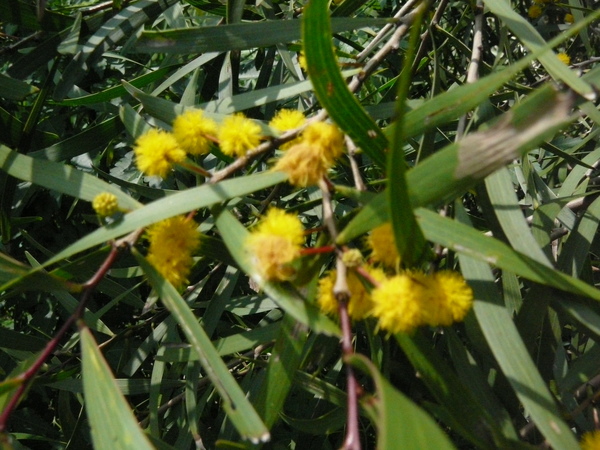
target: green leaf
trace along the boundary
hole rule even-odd
[[[117,197],[120,207],[128,209],[140,208],[141,204],[116,187],[105,182],[89,174],[76,169],[70,166],[46,160],[38,159],[15,152],[4,146],[0,145],[0,169],[13,177],[39,185],[83,200],[92,201],[96,195],[105,191],[113,194]]]
[[[255,443],[269,441],[269,432],[223,361],[220,357],[195,315],[185,301],[171,284],[162,277],[146,259],[137,252],[134,252],[136,259],[148,277],[151,284],[156,291],[165,307],[171,312],[179,324],[188,341],[197,355],[203,368],[221,397],[225,411],[232,422],[242,437]]]
[[[473,289],[475,298],[474,309],[478,324],[500,367],[521,402],[525,410],[553,448],[578,450],[579,446],[570,428],[564,421],[551,394],[531,359],[514,323],[496,289],[494,277],[486,263],[474,259],[464,254],[459,254],[459,260],[463,274]]]
[[[300,39],[301,20],[275,20],[247,23],[240,23],[163,31],[144,31],[136,45],[136,51],[151,53],[169,53],[192,54],[203,52],[223,52],[235,50],[243,50],[258,47],[266,47],[281,43],[291,42]],[[340,18],[333,21],[334,31],[339,32],[368,27],[379,27],[388,23],[388,19],[356,18]]]
[[[216,184],[206,184],[198,187],[185,190],[154,201],[123,216],[121,220],[113,224],[107,225],[85,236],[44,263],[43,267],[47,266],[85,250],[136,230],[147,226],[164,219],[223,202],[235,197],[247,195],[255,191],[269,187],[285,180],[285,174],[274,172],[257,174],[223,181]]]
[[[447,436],[429,415],[399,391],[394,388],[379,372],[375,366],[365,357],[357,353],[348,358],[348,363],[365,373],[370,375],[375,385],[376,394],[362,399],[361,404],[367,412],[378,431],[377,440],[377,450],[390,450],[397,449],[407,450],[411,449],[418,450],[427,449],[438,450],[455,448]]]
[[[356,98],[349,90],[345,81],[340,72],[331,42],[332,36],[332,28],[329,17],[327,0],[312,0],[304,7],[303,29],[302,33],[306,60],[309,75],[314,87],[315,94],[321,104],[327,111],[330,116],[344,132],[348,134],[353,140],[371,160],[381,167],[385,167],[385,157],[384,152],[388,144],[387,140],[378,126],[367,114]]]
[[[153,449],[145,434],[140,428],[127,402],[119,390],[112,375],[111,371],[88,328],[82,327],[80,332],[82,359],[82,377],[86,411],[90,425],[94,448],[99,450],[132,449]]]
[[[534,51],[544,47],[547,41],[542,37],[528,20],[515,11],[511,3],[507,0],[484,0],[486,7],[493,13],[500,18],[515,35],[529,50]],[[565,64],[552,52],[545,52],[537,57],[548,72],[555,80],[564,82],[576,92],[589,100],[596,100],[596,94],[592,86],[583,80]]]
[[[114,16],[103,24],[87,41],[64,69],[54,91],[54,98],[61,101],[69,92],[87,73],[90,69],[91,65],[99,59],[103,53],[131,34],[135,30],[141,27],[144,23],[157,17],[165,10],[177,2],[179,0],[140,0],[122,9]]]
[[[8,100],[22,100],[28,95],[39,92],[38,88],[30,84],[10,77],[0,73],[0,97],[4,98]]]
[[[316,332],[339,336],[340,332],[339,327],[319,311],[315,305],[309,303],[294,289],[289,284],[269,282],[259,275],[258,271],[251,262],[244,245],[248,232],[227,210],[223,210],[218,213],[216,224],[229,251],[241,269],[254,279],[260,288],[293,318],[309,327]]]

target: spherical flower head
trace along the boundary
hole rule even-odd
[[[189,110],[176,117],[173,123],[173,134],[182,149],[188,153],[196,155],[207,154],[210,150],[210,142],[209,136],[216,136],[218,129],[217,123],[213,120],[205,116],[202,110]]]
[[[298,56],[298,63],[301,68],[302,69],[306,72],[308,70],[307,68],[307,64],[305,55],[303,51],[301,51]]]
[[[371,315],[378,319],[378,327],[383,330],[391,334],[400,333],[411,333],[418,327],[424,324],[423,319],[423,298],[429,294],[428,287],[422,284],[412,276],[406,273],[401,273],[381,282],[371,293],[373,305]]]
[[[394,269],[400,264],[400,257],[397,250],[395,239],[391,223],[388,222],[373,229],[368,237],[366,241],[368,246],[371,250],[371,260],[379,263],[388,268]]]
[[[357,249],[349,249],[342,254],[342,260],[345,265],[350,268],[356,267],[360,266],[363,262],[363,257],[361,252]]]
[[[571,61],[570,57],[565,53],[563,52],[559,53],[558,52],[557,56],[560,60],[562,62],[567,65],[569,65]]]
[[[355,271],[349,270],[346,279],[350,295],[347,307],[350,318],[357,321],[365,318],[370,314],[373,306],[371,295],[364,283]],[[337,275],[337,270],[330,270],[327,275],[319,280],[317,302],[321,310],[327,314],[333,315],[337,315],[338,311],[338,302],[333,291]],[[370,276],[377,281],[382,281],[386,278],[382,270],[375,268],[365,268]]]
[[[118,203],[118,199],[113,193],[104,192],[95,196],[92,203],[92,207],[99,216],[106,217],[111,216],[119,211]]]
[[[287,174],[289,183],[298,187],[305,187],[315,185],[325,176],[330,166],[322,158],[318,148],[302,141],[288,149],[283,156],[279,158],[272,170],[281,171]]]
[[[306,119],[303,113],[297,110],[285,109],[281,109],[273,118],[269,123],[269,126],[280,133],[298,128],[305,124]],[[283,144],[278,147],[282,150],[286,150],[299,142],[299,137]]]
[[[340,157],[343,152],[344,146],[344,136],[336,125],[323,122],[313,122],[306,127],[302,135],[303,141],[307,144],[315,147],[315,151],[318,151],[323,159],[327,164],[333,165],[336,159]]]
[[[574,23],[575,20],[573,15],[569,13],[566,13],[563,20],[564,20],[564,23],[568,23],[570,24]]]
[[[533,19],[539,18],[542,15],[543,11],[543,7],[538,4],[532,4],[528,9],[528,16]]]
[[[301,246],[304,242],[304,233],[302,224],[296,215],[290,214],[278,208],[271,208],[260,223],[252,230],[246,240],[245,245],[250,254],[259,275],[266,280],[275,281],[284,281],[293,278],[295,271],[289,264],[301,254]]]
[[[442,303],[441,309],[447,311],[447,316],[452,320],[440,321],[439,325],[449,325],[453,322],[462,321],[468,312],[472,308],[473,300],[473,291],[461,274],[457,272],[447,270],[434,273],[432,276],[436,284],[435,289]]]
[[[147,259],[161,275],[178,289],[187,283],[187,279],[194,262],[191,254],[200,246],[200,235],[198,231],[196,222],[183,216],[177,216],[161,221],[150,226],[146,233],[150,244]]]
[[[588,432],[584,433],[580,443],[581,450],[600,450],[600,430],[594,430],[596,431]]]
[[[249,150],[259,145],[262,134],[260,126],[253,121],[247,118],[242,113],[238,113],[227,117],[223,121],[219,130],[218,135],[219,144],[222,152],[229,156],[243,156]]]
[[[147,175],[153,176],[157,175],[162,177],[166,177],[171,169],[173,164],[181,162],[186,159],[186,154],[172,134],[163,130],[153,129],[139,137],[136,142],[134,147],[134,151],[136,158],[136,163],[139,170]]]

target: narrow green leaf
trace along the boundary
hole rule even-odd
[[[475,297],[474,310],[479,326],[499,365],[528,414],[553,448],[578,450],[579,446],[568,425],[564,422],[551,394],[531,359],[507,310],[496,288],[494,277],[486,263],[474,259],[464,254],[459,254],[459,260],[463,274],[473,289]]]
[[[28,95],[38,92],[40,89],[30,84],[17,79],[12,78],[3,74],[0,74],[0,97],[9,100],[22,100]]]
[[[221,210],[216,219],[217,226],[229,251],[241,269],[252,277],[259,287],[283,309],[298,321],[308,326],[316,332],[339,336],[340,332],[339,327],[319,311],[317,307],[305,301],[297,291],[287,284],[269,282],[259,275],[246,252],[244,243],[248,232],[227,210]]]
[[[105,226],[85,236],[44,263],[44,267],[100,244],[161,220],[226,201],[235,197],[247,195],[253,192],[281,182],[285,180],[285,174],[274,172],[257,174],[223,181],[216,184],[206,184],[198,187],[185,190],[159,199],[143,207],[124,215],[121,220],[113,224]]]
[[[98,347],[89,329],[83,326],[80,330],[82,360],[82,377],[86,411],[89,420],[94,448],[100,450],[129,449],[134,450],[153,449],[145,434],[140,428],[128,404],[116,384],[109,367]]]
[[[207,375],[219,393],[228,416],[242,437],[255,443],[269,441],[269,432],[223,361],[220,357],[194,314],[185,301],[171,284],[164,279],[137,251],[133,253],[165,306],[175,317],[187,339],[198,356],[199,360]]]
[[[61,100],[68,94],[72,87],[78,83],[88,71],[91,65],[106,51],[128,36],[146,22],[155,18],[163,11],[177,2],[178,0],[141,0],[127,6],[119,11],[115,16],[104,23],[87,41],[64,69],[54,91],[55,100]]]
[[[190,54],[202,52],[221,52],[271,46],[280,43],[287,43],[300,39],[301,20],[275,20],[247,23],[236,23],[217,26],[211,26],[163,31],[144,31],[136,45],[136,51],[150,53],[171,53]],[[355,29],[367,27],[379,27],[388,23],[388,19],[358,18],[340,18],[333,21],[333,27],[336,32],[349,31]]]
[[[328,8],[329,2],[325,0],[312,0],[304,7],[303,30],[302,34],[306,59],[309,75],[314,87],[315,94],[321,104],[341,129],[351,137],[358,147],[380,167],[385,167],[385,157],[384,152],[388,144],[387,140],[375,122],[367,114],[356,98],[349,90],[338,66],[331,42],[332,32]]]
[[[533,52],[547,45],[545,40],[527,19],[515,11],[510,1],[506,0],[485,0],[484,2],[487,8],[493,13],[500,18],[522,43]],[[596,100],[596,95],[592,86],[580,78],[576,72],[572,71],[552,52],[545,52],[538,56],[538,58],[548,72],[555,80],[564,82],[576,92],[589,100]]]
[[[4,146],[0,145],[0,169],[13,177],[63,193],[87,201],[92,201],[96,195],[102,192],[108,192],[113,194],[117,197],[120,207],[130,209],[140,208],[141,204],[113,185],[107,183],[89,174],[67,165],[40,159],[17,153]]]
[[[455,448],[448,437],[430,416],[403,394],[397,390],[382,376],[374,365],[365,357],[355,353],[348,359],[348,363],[370,375],[375,385],[376,395],[363,398],[361,404],[367,412],[378,431],[377,440],[377,450],[387,450],[400,449],[405,450],[412,449],[416,450],[431,449],[439,450]]]

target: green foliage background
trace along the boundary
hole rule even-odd
[[[346,417],[345,377],[337,322],[319,313],[314,300],[317,277],[335,261],[329,254],[302,258],[301,284],[252,283],[256,271],[242,248],[247,229],[270,203],[299,214],[307,228],[323,227],[322,192],[316,188],[292,189],[280,173],[268,172],[274,152],[259,154],[236,171],[226,172],[233,161],[216,150],[200,162],[206,169],[228,175],[214,184],[178,170],[165,181],[146,178],[136,170],[130,145],[149,127],[169,128],[174,117],[188,107],[201,108],[217,120],[240,110],[265,125],[280,107],[299,109],[309,116],[324,110],[361,150],[355,158],[367,190],[361,190],[346,159],[331,172],[338,244],[363,248],[363,233],[390,219],[405,263],[460,270],[475,291],[475,305],[465,322],[445,329],[422,329],[413,335],[384,336],[370,320],[355,324],[353,365],[363,390],[360,401],[360,431],[363,448],[528,448],[541,444],[560,449],[578,448],[579,436],[599,426],[593,403],[598,393],[600,318],[598,276],[600,202],[597,198],[600,67],[597,1],[576,0],[547,4],[541,19],[527,18],[528,1],[490,0],[481,4],[449,0],[432,1],[414,27],[418,2],[348,0],[332,5],[323,0],[276,2],[144,0],[103,2],[0,0],[3,48],[0,57],[0,224],[2,235],[0,262],[0,409],[5,410],[28,368],[78,306],[78,287],[97,271],[109,251],[109,242],[168,217],[194,211],[205,238],[183,296],[144,260],[143,243],[121,255],[97,287],[78,328],[73,327],[43,366],[1,434],[6,448],[339,448],[345,439]],[[95,217],[89,201],[104,191],[113,192],[128,212],[104,225]],[[482,14],[482,53],[478,78],[466,81],[477,14]],[[370,68],[373,54],[392,39],[379,30],[408,25],[396,48]],[[330,243],[325,231],[311,234],[311,247]],[[298,65],[299,50],[306,52],[307,72]],[[559,51],[571,56],[570,67],[556,58]],[[564,24],[566,11],[573,13],[575,24]],[[406,8],[400,20],[391,19],[400,8]]]

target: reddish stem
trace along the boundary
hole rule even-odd
[[[330,246],[326,246],[310,248],[306,248],[301,250],[301,255],[310,255],[317,254],[330,253],[335,251],[336,247],[332,245]]]

